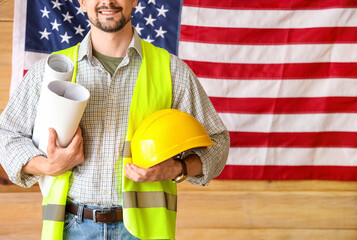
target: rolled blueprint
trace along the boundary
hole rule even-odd
[[[77,129],[85,108],[89,99],[90,95],[89,91],[81,85],[75,83],[69,82],[72,79],[73,67],[72,61],[66,56],[59,54],[49,55],[47,61],[44,75],[44,79],[41,91],[32,139],[35,145],[47,155],[47,149],[49,134],[48,128],[54,128],[57,133],[57,144],[62,147],[67,147],[71,141]],[[39,179],[39,183],[42,195],[46,198],[53,184],[54,177],[50,176],[43,176]]]

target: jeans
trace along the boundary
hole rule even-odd
[[[66,213],[64,224],[64,232],[63,239],[66,240],[115,240],[135,240],[139,239],[130,234],[125,227],[122,221],[118,222],[108,223],[95,223],[93,220],[82,218],[82,213],[83,205],[79,205],[79,207],[77,215]],[[98,207],[84,206],[93,209],[102,209]]]

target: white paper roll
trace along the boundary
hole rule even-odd
[[[77,129],[90,95],[88,90],[79,84],[65,81],[51,81],[45,90],[46,101],[45,101],[43,106],[46,113],[42,116],[43,124],[41,127],[41,134],[38,148],[47,154],[47,146],[48,142],[49,128],[54,128],[57,133],[57,144],[62,147],[67,147],[71,141]]]
[[[35,145],[47,155],[47,149],[49,134],[48,128],[54,128],[57,133],[57,144],[62,147],[67,147],[75,134],[84,111],[90,96],[89,90],[80,85],[75,83],[69,82],[72,79],[73,67],[72,61],[66,56],[59,54],[49,55],[46,64],[44,79],[40,96],[33,134],[33,141]],[[53,184],[54,177],[50,176],[41,176],[39,183],[42,194],[45,198],[48,194]]]
[[[38,147],[41,134],[41,130],[45,130],[40,128],[43,126],[43,116],[46,115],[46,111],[43,109],[43,105],[46,101],[47,98],[45,89],[47,89],[48,84],[53,81],[57,80],[62,81],[71,81],[74,67],[72,61],[67,57],[61,54],[54,54],[47,57],[45,68],[44,77],[42,85],[40,97],[37,110],[37,114],[36,116],[32,139],[35,145]]]

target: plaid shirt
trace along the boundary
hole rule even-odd
[[[123,147],[128,121],[128,115],[132,96],[142,59],[142,51],[139,35],[135,32],[126,55],[112,76],[106,71],[102,65],[92,54],[92,49],[89,32],[80,45],[78,55],[78,65],[77,82],[88,89],[91,95],[80,124],[83,133],[85,162],[75,167],[70,182],[69,198],[76,202],[97,206],[108,207],[121,205],[122,193],[122,163],[118,160]],[[42,59],[30,69],[0,117],[0,155],[1,163],[12,182],[21,186],[30,187],[38,180],[39,176],[24,174],[21,170],[24,165],[35,156],[45,154],[34,146],[31,139],[43,76],[46,59]],[[229,136],[227,131],[198,80],[189,67],[182,61],[175,56],[171,55],[171,69],[173,93],[172,108],[179,109],[196,117],[204,126],[215,145],[200,152],[196,151],[201,157],[203,165],[203,176],[191,177],[187,180],[196,185],[207,185],[209,181],[220,173],[225,165],[229,147]]]

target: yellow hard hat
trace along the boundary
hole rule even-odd
[[[150,115],[142,121],[132,137],[131,144],[132,160],[135,165],[145,168],[151,167],[189,149],[214,145],[203,126],[201,125],[199,121],[189,114],[175,109],[165,109],[156,112]]]

